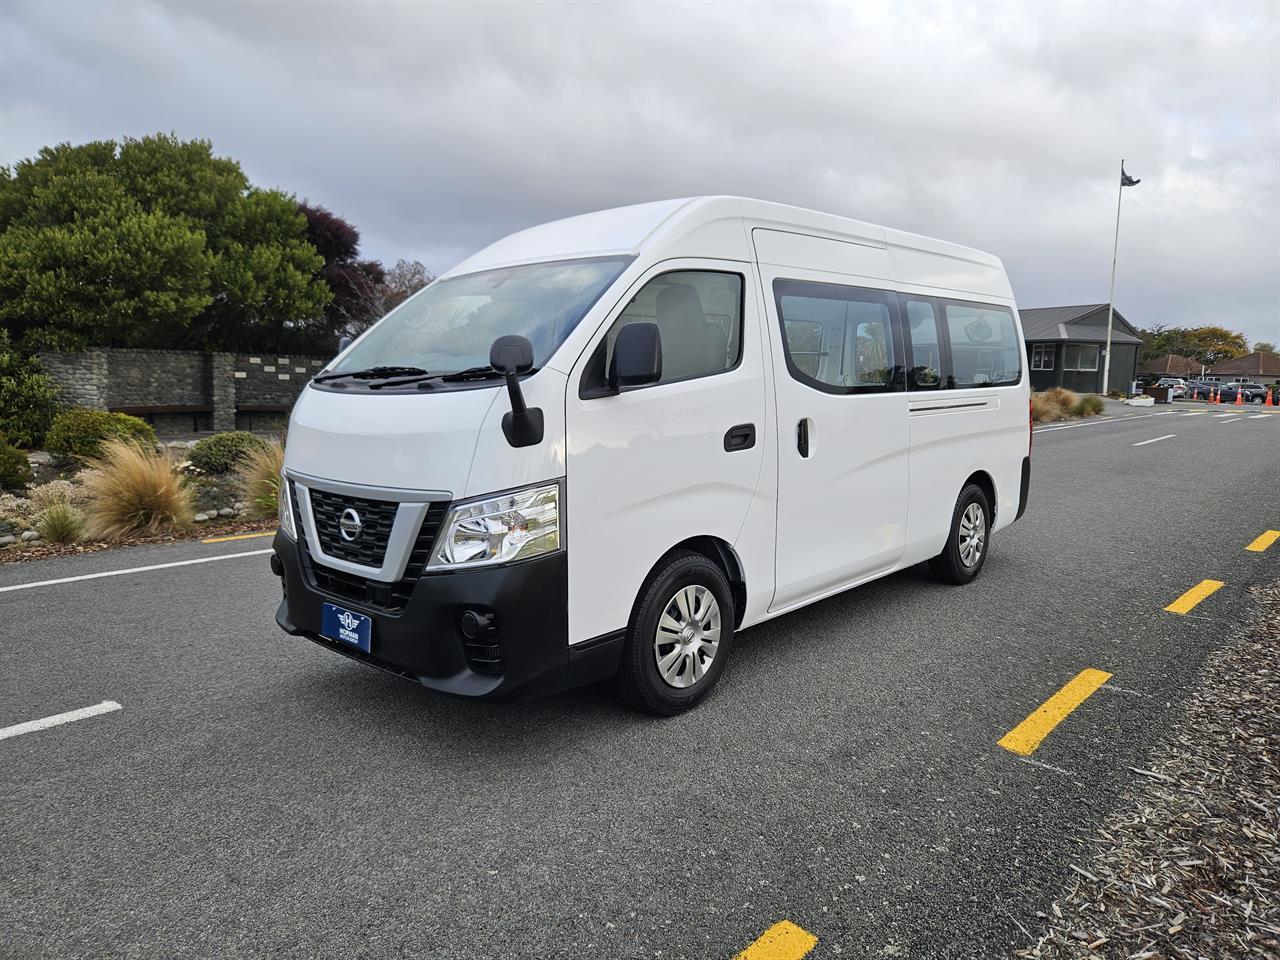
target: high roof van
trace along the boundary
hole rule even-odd
[[[626,701],[661,715],[687,710],[708,694],[726,667],[737,632],[922,561],[947,583],[964,584],[979,575],[997,533],[1020,517],[1027,506],[1031,441],[1024,340],[1010,284],[998,258],[968,248],[840,217],[756,200],[710,197],[649,203],[574,217],[514,233],[479,252],[398,306],[346,348],[304,389],[291,414],[272,567],[284,584],[276,621],[285,631],[439,691],[474,698],[533,696],[612,677]]]

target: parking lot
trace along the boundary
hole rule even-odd
[[[1146,752],[1176,717],[1204,657],[1245,620],[1249,586],[1280,577],[1280,548],[1259,538],[1279,525],[1280,412],[1178,403],[1045,427],[1036,431],[1030,506],[1022,521],[997,535],[983,576],[965,588],[943,586],[916,568],[747,631],[713,697],[693,712],[664,721],[626,711],[603,686],[524,704],[473,704],[430,693],[279,632],[273,619],[280,586],[267,569],[268,538],[128,548],[77,558],[0,566],[5,645],[0,650],[0,850],[0,954],[17,957],[734,957],[929,957],[1002,956],[1033,939],[1041,911],[1065,883],[1086,837],[1139,775]],[[102,703],[120,705],[59,725],[10,728]]]

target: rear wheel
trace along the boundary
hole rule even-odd
[[[628,630],[616,683],[621,695],[633,707],[668,717],[693,707],[709,693],[723,672],[732,645],[735,615],[730,587],[721,569],[701,554],[680,550],[663,561],[642,587]]]
[[[944,549],[929,561],[931,570],[939,579],[952,584],[966,584],[976,577],[984,565],[989,546],[991,522],[991,507],[985,491],[977,484],[969,484],[962,490],[953,513],[951,529]]]

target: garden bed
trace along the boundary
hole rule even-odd
[[[206,522],[183,530],[155,536],[138,536],[114,541],[100,540],[83,540],[66,544],[56,544],[41,542],[34,544],[17,543],[0,549],[0,565],[93,553],[124,546],[172,543],[249,533],[270,532],[276,529],[276,519],[253,521],[233,518],[228,520]]]

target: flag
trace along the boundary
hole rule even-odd
[[[1122,160],[1121,181],[1121,187],[1135,186],[1141,182],[1141,178],[1134,178],[1129,176],[1125,171],[1123,162]]]

